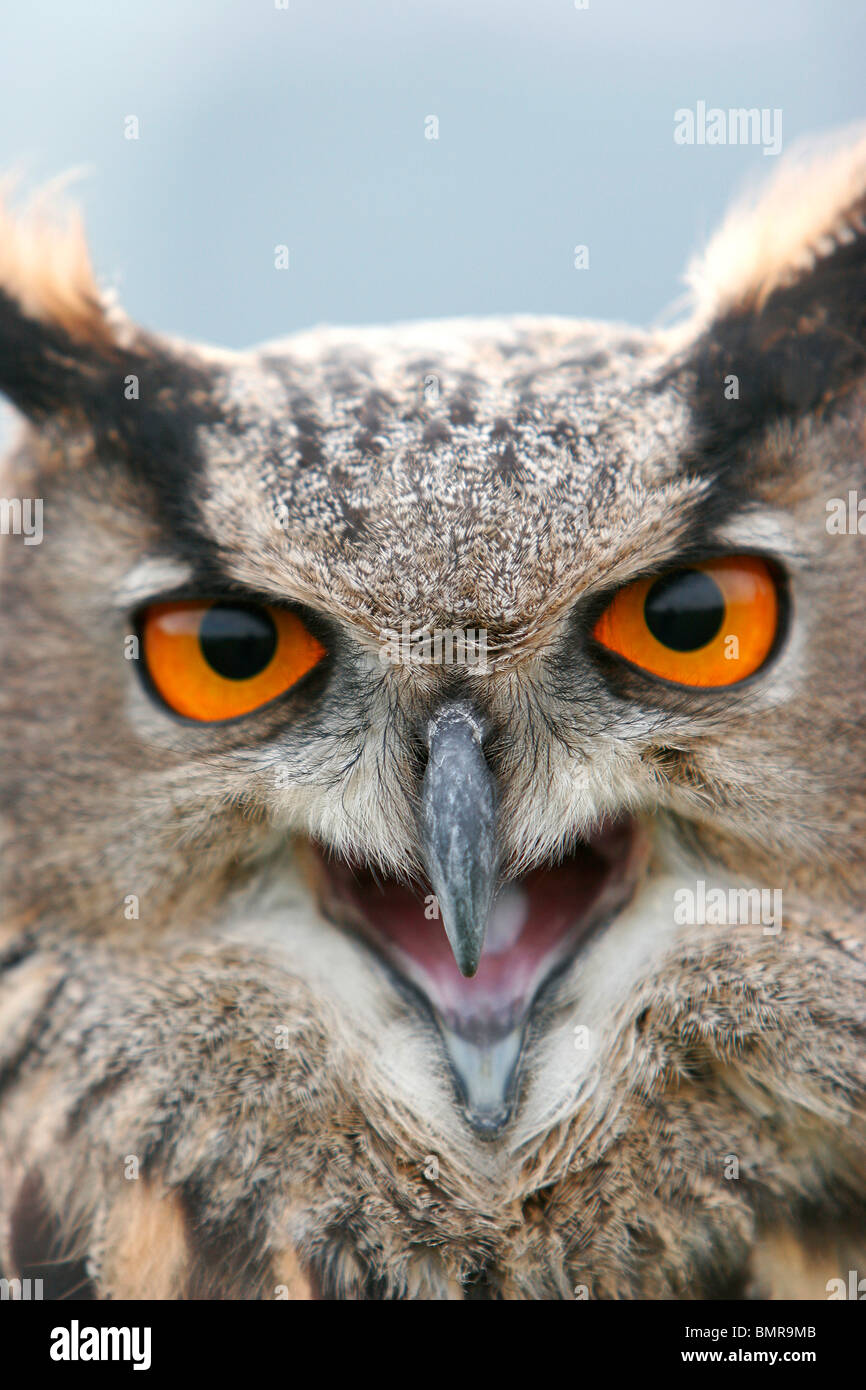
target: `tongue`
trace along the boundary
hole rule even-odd
[[[561,963],[570,958],[603,917],[617,910],[629,896],[648,853],[648,841],[625,819],[602,825],[561,863],[539,869],[501,888],[490,914],[484,946],[476,974],[468,979],[459,971],[432,893],[415,892],[395,880],[378,881],[370,870],[317,851],[319,892],[323,910],[336,921],[359,928],[428,1001],[434,1010],[458,1080],[466,1099],[466,1116],[479,1131],[497,1131],[508,1117],[527,1016],[540,985]]]
[[[600,898],[610,868],[602,857],[586,847],[562,865],[541,870],[502,888],[493,906],[478,970],[472,979],[463,976],[457,966],[432,894],[423,902],[400,884],[363,886],[354,878],[347,890],[398,968],[424,993],[438,1015],[443,1038],[465,1096],[468,1117],[479,1132],[496,1133],[508,1117],[512,1085],[523,1039],[524,1023],[539,985],[589,927],[593,903]]]
[[[491,911],[483,954],[476,975],[467,980],[457,967],[432,894],[423,902],[405,886],[392,882],[383,887],[354,876],[342,887],[406,975],[424,992],[445,1024],[464,1037],[478,1041],[503,1037],[521,1021],[542,978],[548,974],[579,924],[600,892],[608,871],[603,858],[584,847],[563,864],[537,871],[501,890]]]

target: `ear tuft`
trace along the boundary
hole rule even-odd
[[[866,235],[866,134],[862,127],[826,139],[802,144],[787,155],[769,184],[735,205],[703,254],[690,265],[686,278],[691,291],[699,325],[726,315],[760,311],[774,291],[791,287],[809,275],[823,259]]]
[[[100,349],[110,349],[115,343],[108,298],[101,293],[93,274],[80,215],[61,202],[57,182],[43,190],[15,215],[10,209],[10,180],[0,185],[0,291],[10,298],[25,317],[56,329],[72,342]]]

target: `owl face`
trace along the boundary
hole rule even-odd
[[[707,260],[697,313],[680,330],[654,335],[556,319],[513,319],[310,332],[247,354],[220,353],[149,337],[94,302],[87,284],[59,304],[51,278],[3,296],[3,386],[34,424],[7,463],[5,493],[43,499],[45,540],[38,548],[6,541],[3,800],[10,826],[4,873],[14,912],[50,930],[159,944],[187,936],[246,944],[308,983],[346,1047],[367,1053],[369,1087],[481,1164],[520,1162],[527,1145],[597,1105],[610,1115],[619,1100],[598,1078],[664,991],[677,991],[707,932],[706,903],[758,891],[757,916],[724,925],[782,971],[777,903],[862,904],[863,766],[852,736],[864,713],[858,595],[865,577],[863,536],[828,526],[829,502],[863,491],[864,204],[850,199],[851,157],[797,244],[774,247],[778,195],[721,235],[754,251],[728,268],[718,243]]]

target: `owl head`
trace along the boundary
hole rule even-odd
[[[527,1193],[596,1178],[613,1151],[632,1155],[621,1192],[678,1181],[647,1147],[650,1131],[705,1179],[730,1144],[731,1114],[747,1115],[757,1154],[762,1113],[800,1156],[796,1185],[814,1201],[833,1164],[789,1137],[798,1124],[845,1129],[861,1063],[851,949],[866,890],[862,596],[866,579],[866,146],[860,141],[783,168],[768,189],[735,210],[689,273],[693,308],[677,328],[654,332],[560,318],[516,317],[308,331],[245,353],[206,348],[142,330],[96,287],[78,226],[37,213],[4,222],[0,242],[0,386],[25,419],[3,471],[2,796],[5,921],[34,935],[168,951],[177,940],[234,942],[303,980],[345,1054],[357,1059],[369,1119],[394,1110],[425,1146]],[[763,1210],[790,1200],[778,1155],[750,1169],[749,1203]]]

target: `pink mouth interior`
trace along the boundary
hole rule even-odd
[[[429,888],[413,889],[395,880],[379,880],[370,870],[318,852],[324,878],[323,907],[327,914],[359,929],[426,996],[441,1019],[456,1032],[468,1038],[489,1040],[506,1034],[523,1020],[542,981],[574,952],[595,926],[622,906],[631,893],[643,855],[639,836],[633,821],[621,820],[602,827],[559,863],[536,869],[521,879],[504,884],[494,902],[479,970],[468,980],[458,970],[441,919],[429,915],[436,907]]]

